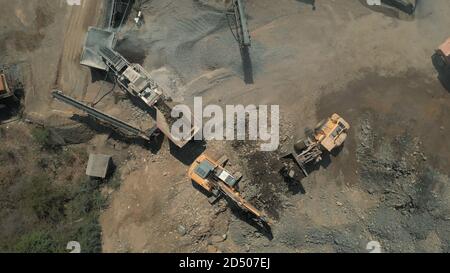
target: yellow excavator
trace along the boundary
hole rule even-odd
[[[207,154],[203,154],[194,161],[189,170],[188,174],[192,181],[208,192],[211,196],[208,200],[212,203],[216,202],[220,197],[224,196],[229,200],[233,201],[239,208],[249,213],[258,221],[265,225],[269,225],[270,222],[267,216],[243,198],[237,190],[237,183],[241,180],[242,176],[240,173],[234,175],[232,174],[224,168],[228,160],[224,155],[219,160],[215,160]]]
[[[333,114],[332,116],[320,122],[319,123],[312,132],[308,132],[306,138],[297,142],[294,146],[294,150],[281,158],[292,158],[306,176],[308,176],[307,167],[308,164],[316,164],[322,160],[322,156],[324,152],[331,152],[335,149],[342,146],[347,137],[347,133],[351,126],[342,117],[337,114]],[[281,171],[281,175],[293,178],[294,174],[293,168],[289,165],[285,165]]]

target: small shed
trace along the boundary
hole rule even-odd
[[[86,171],[86,175],[97,178],[106,178],[111,167],[112,163],[112,157],[108,155],[96,154],[90,154],[88,163]]]

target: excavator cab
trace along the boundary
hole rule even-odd
[[[213,174],[217,166],[212,159],[207,156],[208,155],[203,154],[198,158],[195,161],[191,166],[188,173],[192,181],[203,188],[208,192],[212,193],[214,186],[209,180],[211,179],[211,174]]]

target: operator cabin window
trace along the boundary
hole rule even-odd
[[[344,129],[344,128],[343,124],[339,122],[338,125],[338,126],[335,131],[332,131],[334,132],[330,135],[334,138],[338,136]]]

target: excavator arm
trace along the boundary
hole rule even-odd
[[[264,213],[260,211],[247,201],[243,198],[241,197],[239,193],[232,190],[221,181],[218,181],[218,186],[221,192],[230,199],[243,210],[248,212],[251,214],[257,219],[261,221],[266,224],[270,224],[270,222],[268,218]]]

